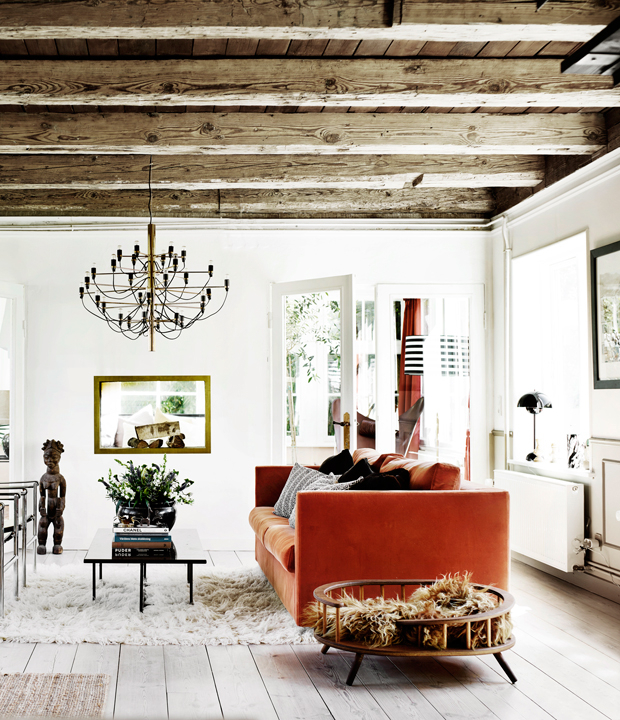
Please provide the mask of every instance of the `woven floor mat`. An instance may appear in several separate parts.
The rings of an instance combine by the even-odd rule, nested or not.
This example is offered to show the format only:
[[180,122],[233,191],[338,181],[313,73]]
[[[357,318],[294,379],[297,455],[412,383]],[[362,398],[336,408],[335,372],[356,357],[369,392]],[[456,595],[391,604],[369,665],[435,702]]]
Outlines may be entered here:
[[78,717],[82,718],[102,716],[110,677],[104,674],[65,674],[25,673],[0,675],[0,717],[16,718],[21,717],[58,717],[65,718]]

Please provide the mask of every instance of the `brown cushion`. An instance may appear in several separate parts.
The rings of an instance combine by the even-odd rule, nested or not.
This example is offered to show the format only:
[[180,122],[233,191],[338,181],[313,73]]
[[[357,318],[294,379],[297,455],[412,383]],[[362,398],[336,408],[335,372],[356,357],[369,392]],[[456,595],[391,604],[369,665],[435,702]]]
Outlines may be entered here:
[[372,465],[376,472],[383,472],[383,466],[389,462],[393,460],[397,460],[404,459],[402,455],[397,453],[385,453],[380,455],[377,459]]
[[294,572],[295,568],[295,530],[289,526],[287,521],[286,526],[278,525],[273,525],[265,532],[263,543],[265,547],[280,563],[288,572]]
[[274,508],[266,506],[264,507],[256,507],[251,510],[249,517],[250,525],[260,541],[264,543],[264,536],[269,527],[278,525],[288,527],[288,519],[273,515]]
[[371,448],[359,448],[354,451],[352,455],[354,464],[358,462],[362,459],[367,459],[371,463],[380,455],[375,449]]
[[402,455],[395,453],[387,453],[381,454],[374,449],[370,448],[359,448],[353,452],[353,460],[356,465],[361,459],[366,459],[374,471],[377,472],[383,471],[382,465],[389,459],[393,459],[402,458]]
[[388,461],[382,466],[381,472],[388,473],[398,468],[405,468],[409,473],[410,478],[409,489],[414,490],[458,490],[460,486],[460,469],[456,466],[447,463],[431,462],[421,462],[401,459]]

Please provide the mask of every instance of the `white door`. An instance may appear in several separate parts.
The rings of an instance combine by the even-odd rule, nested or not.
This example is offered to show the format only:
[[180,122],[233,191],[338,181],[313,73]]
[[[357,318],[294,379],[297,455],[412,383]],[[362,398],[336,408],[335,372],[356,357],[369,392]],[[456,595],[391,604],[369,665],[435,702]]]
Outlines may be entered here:
[[[273,284],[271,288],[272,334],[272,462],[288,464],[297,461],[304,465],[317,464],[336,452],[336,435],[338,428],[333,427],[334,400],[342,418],[347,411],[353,423],[355,419],[355,376],[354,353],[355,322],[353,292],[353,276],[346,275],[285,283]],[[352,424],[351,449],[354,448],[356,433]]]

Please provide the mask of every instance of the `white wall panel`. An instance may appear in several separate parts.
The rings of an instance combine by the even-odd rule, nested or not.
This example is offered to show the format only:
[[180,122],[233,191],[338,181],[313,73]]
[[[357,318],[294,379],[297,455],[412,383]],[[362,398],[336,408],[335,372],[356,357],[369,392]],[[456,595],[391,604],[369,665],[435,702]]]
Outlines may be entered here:
[[86,269],[94,261],[103,268],[119,243],[126,247],[146,240],[146,222],[143,230],[96,230],[3,231],[0,237],[0,281],[25,284],[27,297],[25,477],[38,479],[44,472],[41,447],[46,438],[60,439],[66,447],[60,468],[67,481],[65,547],[85,549],[97,528],[110,524],[114,509],[97,480],[115,465],[111,456],[93,454],[93,375],[211,374],[212,381],[212,453],[208,455],[175,455],[168,458],[184,477],[194,478],[195,505],[180,507],[178,526],[197,526],[206,546],[215,549],[254,547],[247,517],[254,500],[254,465],[270,463],[269,334],[267,324],[270,283],[353,273],[360,284],[389,283],[485,283],[488,233],[471,231],[299,229],[300,221],[283,229],[199,229],[194,222],[191,228],[178,230],[158,225],[158,242],[187,246],[189,267],[201,269],[213,258],[217,277],[230,273],[231,294],[223,311],[172,342],[157,337],[155,353],[149,353],[147,340],[131,342],[115,334],[82,309],[77,291]]

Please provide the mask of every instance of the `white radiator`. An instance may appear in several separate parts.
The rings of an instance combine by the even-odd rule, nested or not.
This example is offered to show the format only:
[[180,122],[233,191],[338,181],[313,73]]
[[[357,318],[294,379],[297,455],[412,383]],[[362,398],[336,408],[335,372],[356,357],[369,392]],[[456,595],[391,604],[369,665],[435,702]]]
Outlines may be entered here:
[[584,552],[576,550],[584,537],[584,485],[574,482],[554,479],[511,471],[494,470],[494,486],[510,492],[510,535],[511,549],[532,559],[566,572],[573,572],[573,566],[583,564]]

